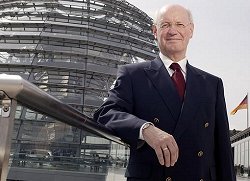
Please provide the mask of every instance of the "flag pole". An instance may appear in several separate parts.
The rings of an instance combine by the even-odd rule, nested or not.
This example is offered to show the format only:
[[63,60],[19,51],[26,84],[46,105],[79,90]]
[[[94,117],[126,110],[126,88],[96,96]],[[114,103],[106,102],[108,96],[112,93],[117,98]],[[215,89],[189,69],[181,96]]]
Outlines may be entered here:
[[249,99],[248,95],[248,91],[247,94],[247,129],[249,126],[249,114],[248,111],[249,113],[248,107],[248,102],[249,104],[248,99]]

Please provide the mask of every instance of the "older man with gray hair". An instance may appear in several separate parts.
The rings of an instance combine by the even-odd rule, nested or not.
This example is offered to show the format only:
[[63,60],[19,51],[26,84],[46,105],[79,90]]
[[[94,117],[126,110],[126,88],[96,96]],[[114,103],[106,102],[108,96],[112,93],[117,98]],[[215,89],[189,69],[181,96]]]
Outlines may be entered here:
[[233,161],[229,136],[229,130],[227,114],[224,96],[224,89],[221,79],[190,65],[186,56],[187,47],[189,42],[193,35],[194,25],[191,13],[188,9],[180,5],[168,5],[161,8],[158,12],[154,21],[153,32],[160,50],[159,56],[152,61],[135,64],[126,65],[119,68],[116,83],[114,87],[109,93],[109,97],[101,107],[95,112],[94,119],[113,131],[117,136],[130,145],[130,156],[125,177],[126,175],[128,181],[236,181],[233,165]]

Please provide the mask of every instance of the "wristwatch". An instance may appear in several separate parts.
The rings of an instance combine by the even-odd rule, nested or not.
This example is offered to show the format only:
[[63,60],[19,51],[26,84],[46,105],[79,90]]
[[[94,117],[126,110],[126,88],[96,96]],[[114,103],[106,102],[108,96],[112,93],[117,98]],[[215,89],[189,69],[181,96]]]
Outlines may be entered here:
[[147,129],[150,125],[154,126],[154,124],[150,122],[147,122],[147,124],[146,122],[142,128],[142,130],[143,130]]

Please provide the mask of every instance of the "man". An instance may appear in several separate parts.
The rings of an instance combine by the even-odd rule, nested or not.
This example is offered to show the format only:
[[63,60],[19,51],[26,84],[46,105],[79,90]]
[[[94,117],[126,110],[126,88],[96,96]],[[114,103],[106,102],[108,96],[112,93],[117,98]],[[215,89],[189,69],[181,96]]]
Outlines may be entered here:
[[154,61],[127,65],[120,67],[115,86],[110,92],[109,97],[94,115],[94,119],[105,126],[110,129],[125,142],[130,145],[130,158],[125,175],[128,181],[219,181],[236,181],[233,167],[233,163],[229,138],[229,131],[222,79],[207,73],[192,66],[187,62],[186,54],[187,46],[193,34],[194,26],[190,11],[179,5],[169,5],[160,9],[155,20],[155,24],[153,28],[153,32],[158,44],[160,51],[159,56]]

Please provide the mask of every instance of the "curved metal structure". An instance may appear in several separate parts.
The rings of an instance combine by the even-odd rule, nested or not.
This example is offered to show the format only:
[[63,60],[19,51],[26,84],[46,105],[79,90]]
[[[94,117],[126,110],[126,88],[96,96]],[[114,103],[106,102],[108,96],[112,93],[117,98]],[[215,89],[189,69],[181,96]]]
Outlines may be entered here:
[[0,2],[0,16],[1,20],[0,31],[1,38],[0,45],[0,54],[1,72],[7,72],[13,74],[18,74],[58,98],[76,107],[86,114],[91,116],[93,110],[101,104],[107,95],[107,91],[113,83],[115,79],[117,67],[122,64],[138,62],[144,60],[150,60],[154,57],[157,50],[151,31],[152,20],[144,13],[137,8],[123,0],[38,0],[40,1],[28,0],[17,1],[11,0],[5,0]]
[[120,139],[112,135],[112,132],[103,126],[98,124],[94,122],[90,118],[68,105],[63,103],[24,79],[17,75],[12,75],[0,74],[0,106],[1,110],[0,119],[0,128],[1,132],[0,147],[0,181],[6,181],[8,171],[7,171],[9,159],[10,149],[11,136],[13,129],[13,123],[15,115],[16,107],[16,101],[23,105],[31,109],[39,112],[72,126],[89,131],[89,132],[99,136],[116,142],[120,144],[124,144]]
[[[158,50],[151,32],[152,19],[139,9],[124,0],[7,0],[1,0],[0,5],[0,72],[3,73],[19,75],[23,78],[34,84],[52,96],[69,105],[91,118],[93,113],[102,103],[108,95],[108,91],[115,81],[117,69],[119,65],[139,62],[153,59]],[[17,106],[17,112],[15,116],[14,129],[12,140],[12,152],[18,153],[19,151],[27,149],[32,149],[38,145],[42,148],[57,152],[58,148],[64,154],[70,152],[79,157],[92,150],[101,150],[106,153],[110,153],[111,144],[109,141],[100,139],[96,142],[96,136],[90,133],[58,121],[40,113],[22,106]]]
[[[56,119],[69,125],[82,129],[84,129],[94,134],[113,141],[123,145],[124,144],[121,139],[114,136],[113,133],[102,125],[98,124],[82,113],[70,106],[51,96],[51,95],[40,89],[26,80],[17,75],[0,74],[0,101],[7,100],[14,100],[22,105],[26,106],[26,107],[39,112]],[[3,109],[9,109],[3,103]]]

